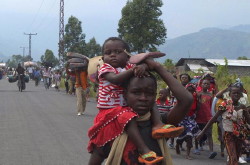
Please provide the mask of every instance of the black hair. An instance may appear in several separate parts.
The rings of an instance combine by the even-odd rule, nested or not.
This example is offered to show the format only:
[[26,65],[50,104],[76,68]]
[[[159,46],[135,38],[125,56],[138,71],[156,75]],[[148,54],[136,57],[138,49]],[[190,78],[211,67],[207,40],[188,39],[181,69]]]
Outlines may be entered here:
[[[236,88],[243,89],[243,84],[238,82],[235,83],[230,85],[229,90],[230,93],[232,89],[232,88]],[[243,92],[243,91],[242,90],[242,92]]]
[[184,73],[179,75],[179,79],[181,79],[182,76],[185,75],[187,76],[189,81],[191,81],[192,80],[190,76],[188,75],[190,74]]
[[[153,80],[155,88],[157,88],[157,79],[156,78],[152,73],[148,72],[149,74],[150,75],[145,77],[145,78],[149,78]],[[132,80],[137,77],[133,76],[131,77],[122,84],[122,86],[126,89],[127,89],[131,81]]]
[[105,44],[109,41],[119,41],[123,43],[124,47],[128,53],[129,51],[130,53],[130,49],[128,43],[123,40],[123,39],[116,37],[110,37],[104,41],[102,48],[102,53],[104,53],[104,48]]

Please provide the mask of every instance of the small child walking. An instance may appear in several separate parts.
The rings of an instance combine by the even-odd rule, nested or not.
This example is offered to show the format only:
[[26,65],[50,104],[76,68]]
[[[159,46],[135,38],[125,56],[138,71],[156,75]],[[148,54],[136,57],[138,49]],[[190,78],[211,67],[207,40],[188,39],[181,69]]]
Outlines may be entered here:
[[250,108],[240,103],[239,100],[240,99],[242,95],[242,91],[241,86],[239,83],[235,83],[229,87],[229,95],[231,99],[225,100],[219,105],[218,110],[214,117],[209,121],[201,132],[197,137],[197,139],[200,139],[203,135],[207,129],[209,129],[219,116],[222,115],[222,123],[224,131],[225,131],[224,136],[224,141],[228,155],[229,155],[229,160],[228,164],[231,165],[238,165],[238,161],[242,151],[242,146],[244,142],[245,139],[249,136],[250,132],[249,126],[250,122],[250,117],[249,112]]
[[169,99],[170,97],[170,93],[169,88],[163,88],[159,90],[159,96],[156,101],[156,104],[160,114],[162,114],[166,112],[169,112],[172,107],[173,107],[170,103]]
[[186,89],[191,93],[193,97],[193,101],[192,105],[189,110],[188,113],[184,119],[179,125],[184,127],[184,132],[180,135],[177,137],[176,144],[176,153],[179,154],[180,154],[180,146],[185,140],[187,149],[186,152],[186,159],[190,159],[189,160],[193,159],[190,155],[190,151],[193,146],[193,141],[192,143],[193,138],[197,136],[200,131],[199,127],[195,120],[197,108],[197,98],[196,89],[196,85],[191,83],[189,83],[186,85]]
[[[198,103],[199,108],[197,111],[196,121],[199,126],[199,127],[201,131],[212,117],[211,109],[213,97],[212,93],[207,90],[210,88],[210,81],[206,79],[205,78],[202,82],[201,87],[202,87],[202,91],[197,93]],[[211,126],[208,130],[207,128],[206,134],[208,141],[209,145],[209,149],[210,153],[209,158],[212,159],[217,155],[217,153],[213,151],[213,145],[212,132],[212,128]],[[195,149],[195,154],[199,154],[198,147],[198,142],[196,139],[195,144],[195,145],[196,151]],[[200,144],[201,146],[201,141]]]
[[[97,115],[94,120],[94,125],[89,129],[88,134],[90,140],[88,146],[88,151],[92,153],[94,149],[100,148],[124,132],[124,129],[129,137],[137,147],[140,154],[138,159],[140,163],[153,164],[161,161],[164,157],[157,156],[155,152],[151,151],[145,143],[139,133],[138,126],[137,128],[136,118],[138,117],[137,113],[130,108],[125,110],[121,107],[127,105],[123,95],[124,94],[124,90],[122,86],[123,82],[134,75],[139,77],[143,76],[148,67],[146,64],[141,64],[136,66],[129,63],[129,56],[126,52],[130,51],[129,47],[127,43],[121,39],[116,37],[112,37],[107,39],[104,43],[102,48],[104,64],[101,67],[98,74],[99,84],[99,94],[97,108],[99,109],[99,113]],[[165,125],[160,121],[160,113],[155,109],[151,111],[152,114],[151,119],[153,123],[153,127],[152,136],[156,138],[169,135],[173,135],[170,130],[173,130],[174,134],[181,134],[180,130],[172,129]],[[90,159],[90,164],[97,158],[92,155]],[[141,104],[142,109],[147,107]],[[135,94],[139,91],[134,91]]]

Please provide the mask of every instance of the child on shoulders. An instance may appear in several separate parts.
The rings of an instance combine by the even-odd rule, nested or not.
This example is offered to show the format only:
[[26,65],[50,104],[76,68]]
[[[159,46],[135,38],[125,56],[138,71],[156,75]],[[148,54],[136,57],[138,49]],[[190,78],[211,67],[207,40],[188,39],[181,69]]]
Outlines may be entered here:
[[[134,112],[132,108],[124,108],[127,104],[124,98],[124,90],[122,86],[123,82],[134,75],[140,77],[144,76],[145,72],[149,67],[145,64],[133,65],[129,63],[129,55],[125,52],[129,51],[129,47],[127,43],[121,39],[116,37],[111,37],[105,41],[102,48],[103,54],[103,59],[104,63],[101,67],[98,74],[99,84],[99,94],[97,108],[99,108],[99,112],[94,120],[94,125],[89,129],[88,133],[90,140],[88,146],[88,151],[92,153],[94,149],[103,147],[106,144],[114,139],[125,131],[137,147],[140,154],[138,159],[140,163],[145,163],[152,164],[161,161],[163,157],[158,156],[152,151],[148,147],[143,140],[138,130],[136,119],[138,117],[138,113]],[[154,108],[151,112],[151,118],[153,125],[152,136],[157,139],[162,137],[173,136],[173,135],[178,136],[182,131],[182,130],[173,126],[163,124],[160,120],[160,113]],[[90,162],[94,161],[95,157],[91,157]],[[141,105],[141,108],[146,108],[146,105]]]

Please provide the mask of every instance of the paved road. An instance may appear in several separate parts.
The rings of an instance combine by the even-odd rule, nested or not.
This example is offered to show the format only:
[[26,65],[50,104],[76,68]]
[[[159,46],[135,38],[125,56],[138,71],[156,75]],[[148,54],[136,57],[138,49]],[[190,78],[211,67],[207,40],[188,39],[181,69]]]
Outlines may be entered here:
[[[46,91],[42,84],[35,88],[34,82],[30,81],[27,85],[27,89],[23,92],[19,92],[15,83],[9,83],[4,79],[0,81],[0,165],[86,165],[90,156],[86,151],[86,145],[88,141],[86,133],[91,124],[94,117],[97,112],[96,106],[96,102],[93,100],[87,103],[86,114],[83,116],[76,116],[76,100],[75,96],[66,95],[64,91],[56,92],[53,88]],[[174,164],[179,165],[198,165],[202,164],[207,165],[216,165],[225,164],[225,159],[218,156],[213,160],[207,158],[209,152],[203,151],[202,156],[193,156],[197,159],[191,160],[187,160],[182,156],[176,155],[172,149],[171,151],[174,160]]]

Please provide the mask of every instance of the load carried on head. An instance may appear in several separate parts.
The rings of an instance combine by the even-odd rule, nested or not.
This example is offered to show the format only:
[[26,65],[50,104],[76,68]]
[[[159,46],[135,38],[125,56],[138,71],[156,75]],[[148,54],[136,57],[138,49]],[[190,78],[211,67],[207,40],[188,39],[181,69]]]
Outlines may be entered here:
[[76,70],[80,70],[87,71],[88,67],[89,59],[87,56],[77,53],[72,52],[68,52],[67,55],[68,60],[67,62],[70,70],[71,69],[72,71]]

